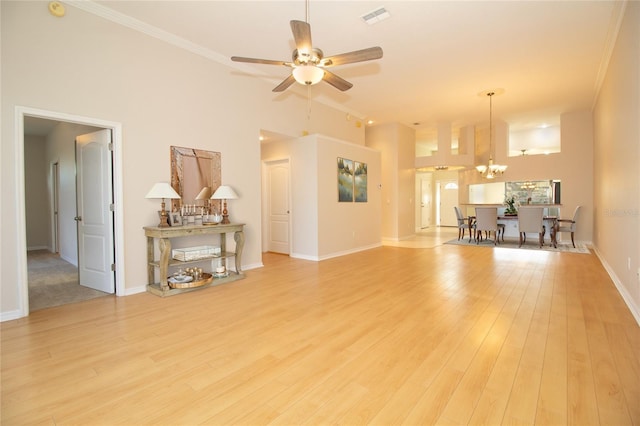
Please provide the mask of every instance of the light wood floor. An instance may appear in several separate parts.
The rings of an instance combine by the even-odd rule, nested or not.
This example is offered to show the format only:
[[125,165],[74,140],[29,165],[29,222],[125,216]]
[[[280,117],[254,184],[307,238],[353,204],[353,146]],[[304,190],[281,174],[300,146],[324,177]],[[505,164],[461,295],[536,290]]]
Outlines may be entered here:
[[299,425],[352,424],[549,424],[553,425],[640,424],[640,329],[595,255],[558,253],[445,245],[426,249],[384,247],[317,263],[270,254],[264,256],[265,268],[248,271],[246,280],[168,298],[142,294],[120,298],[103,298],[39,311],[23,319],[2,323],[2,425],[61,425],[222,424],[247,425],[274,424]]

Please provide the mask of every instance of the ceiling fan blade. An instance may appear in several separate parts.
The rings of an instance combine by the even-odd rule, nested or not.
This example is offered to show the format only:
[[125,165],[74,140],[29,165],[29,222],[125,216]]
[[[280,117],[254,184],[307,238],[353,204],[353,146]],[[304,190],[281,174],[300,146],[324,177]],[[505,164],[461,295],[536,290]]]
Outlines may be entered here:
[[274,60],[270,60],[244,57],[233,56],[232,55],[231,60],[236,62],[255,63],[260,64],[277,65],[281,65],[290,66],[291,64],[287,62]]
[[312,48],[311,30],[310,26],[307,22],[295,20],[291,20],[290,23],[296,46],[296,49],[300,52],[310,52]]
[[383,54],[382,48],[378,47],[372,47],[365,49],[359,50],[332,56],[322,59],[320,63],[321,66],[334,66],[365,61],[378,59],[382,58]]
[[281,92],[285,90],[292,85],[295,81],[295,79],[291,73],[288,77],[272,90],[274,92]]
[[353,87],[353,84],[330,72],[331,71],[324,70],[325,73],[323,79],[325,81],[341,91],[346,91]]

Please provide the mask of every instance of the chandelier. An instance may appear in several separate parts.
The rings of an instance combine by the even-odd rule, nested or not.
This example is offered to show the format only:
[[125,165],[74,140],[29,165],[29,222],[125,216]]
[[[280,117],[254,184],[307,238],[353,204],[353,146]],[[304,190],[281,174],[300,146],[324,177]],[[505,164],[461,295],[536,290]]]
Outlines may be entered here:
[[477,171],[484,177],[488,179],[493,179],[498,175],[502,175],[507,168],[507,165],[502,165],[494,164],[492,156],[492,97],[496,94],[494,91],[490,91],[485,94],[489,97],[490,103],[489,126],[489,153],[490,155],[488,165],[482,165],[476,166]]

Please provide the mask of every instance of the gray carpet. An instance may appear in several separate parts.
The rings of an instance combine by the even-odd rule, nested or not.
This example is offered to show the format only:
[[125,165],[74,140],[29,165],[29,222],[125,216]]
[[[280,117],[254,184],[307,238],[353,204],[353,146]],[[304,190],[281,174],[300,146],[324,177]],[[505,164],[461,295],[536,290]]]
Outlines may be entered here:
[[35,250],[27,252],[29,299],[29,307],[31,311],[87,300],[108,295],[109,294],[79,285],[78,278],[78,271],[76,267],[62,259],[57,255],[45,250]]
[[505,238],[504,242],[501,241],[495,246],[493,240],[483,240],[478,245],[474,239],[470,243],[468,237],[459,241],[455,239],[447,242],[444,244],[486,247],[505,248],[523,250],[538,250],[556,252],[576,253],[585,254],[590,254],[589,249],[584,244],[576,243],[575,249],[570,242],[563,241],[558,243],[556,248],[549,245],[549,239],[547,238],[544,245],[541,249],[538,243],[536,237],[528,237],[526,243],[519,247],[519,241],[516,239]]

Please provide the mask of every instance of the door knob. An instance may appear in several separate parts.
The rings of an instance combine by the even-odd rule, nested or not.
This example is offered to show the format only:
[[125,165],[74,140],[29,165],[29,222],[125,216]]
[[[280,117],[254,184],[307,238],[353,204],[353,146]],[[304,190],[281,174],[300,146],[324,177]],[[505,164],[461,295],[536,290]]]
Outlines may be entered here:
[[80,221],[82,220],[81,216],[77,216],[75,217],[74,218],[75,221]]

